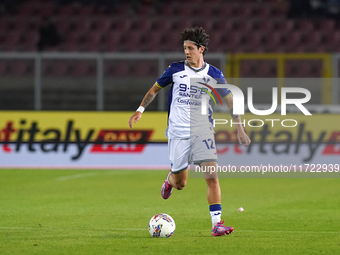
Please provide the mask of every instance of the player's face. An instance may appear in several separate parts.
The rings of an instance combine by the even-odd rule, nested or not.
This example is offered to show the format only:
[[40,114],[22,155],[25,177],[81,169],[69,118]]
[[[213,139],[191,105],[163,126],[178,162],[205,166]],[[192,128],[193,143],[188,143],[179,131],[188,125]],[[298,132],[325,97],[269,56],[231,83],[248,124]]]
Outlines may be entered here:
[[184,52],[187,60],[190,65],[195,67],[200,61],[200,60],[203,56],[204,47],[203,46],[198,48],[195,44],[191,42],[185,41],[183,46],[184,48]]

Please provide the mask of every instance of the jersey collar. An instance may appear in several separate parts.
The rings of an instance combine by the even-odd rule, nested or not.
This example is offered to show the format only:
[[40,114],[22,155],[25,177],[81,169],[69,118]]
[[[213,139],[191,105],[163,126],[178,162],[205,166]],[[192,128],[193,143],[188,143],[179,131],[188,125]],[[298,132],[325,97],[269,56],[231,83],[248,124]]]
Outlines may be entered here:
[[200,69],[196,69],[190,66],[190,65],[186,60],[185,63],[192,71],[196,72],[196,73],[201,71],[205,69],[207,65],[207,64],[205,61],[204,64]]

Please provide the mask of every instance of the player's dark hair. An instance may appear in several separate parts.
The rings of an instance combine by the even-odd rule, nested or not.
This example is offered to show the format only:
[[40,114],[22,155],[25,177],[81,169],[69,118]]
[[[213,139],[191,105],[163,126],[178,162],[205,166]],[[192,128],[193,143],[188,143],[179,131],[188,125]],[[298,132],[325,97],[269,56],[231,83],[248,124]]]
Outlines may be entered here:
[[202,46],[206,47],[205,48],[203,55],[208,51],[208,47],[207,46],[210,40],[210,38],[209,36],[202,27],[195,27],[193,28],[187,28],[183,30],[181,34],[182,40],[183,42],[187,40],[195,42],[196,46],[199,48]]

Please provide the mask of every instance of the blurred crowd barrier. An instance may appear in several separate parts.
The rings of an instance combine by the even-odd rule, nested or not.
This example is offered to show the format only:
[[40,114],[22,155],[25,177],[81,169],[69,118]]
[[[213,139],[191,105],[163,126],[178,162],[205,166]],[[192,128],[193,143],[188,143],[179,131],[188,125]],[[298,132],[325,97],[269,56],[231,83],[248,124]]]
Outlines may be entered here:
[[[0,53],[0,110],[51,110],[68,111],[72,110],[89,111],[127,111],[134,110],[140,103],[144,95],[171,62],[184,59],[183,53],[22,53],[14,52],[12,53]],[[339,86],[340,54],[325,54],[321,53],[299,54],[248,54],[244,53],[234,54],[208,53],[204,59],[210,64],[224,71],[228,83],[239,86],[246,95],[248,86],[254,87],[254,103],[262,105],[271,104],[272,99],[271,95],[273,87],[281,88],[285,86],[306,88],[311,92],[312,97],[309,103],[314,110],[323,109],[327,106],[334,111],[339,102],[340,94]],[[148,110],[161,111],[167,111],[167,88],[161,91],[154,102],[149,106]]]

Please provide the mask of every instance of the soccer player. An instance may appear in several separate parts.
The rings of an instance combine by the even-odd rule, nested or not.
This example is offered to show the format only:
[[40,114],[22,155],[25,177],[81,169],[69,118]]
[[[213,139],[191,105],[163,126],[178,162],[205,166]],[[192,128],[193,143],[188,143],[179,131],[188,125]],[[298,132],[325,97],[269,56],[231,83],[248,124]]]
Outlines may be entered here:
[[[172,193],[173,187],[178,190],[182,190],[186,184],[188,176],[188,172],[187,168],[190,163],[198,164],[201,168],[210,169],[217,169],[217,157],[212,120],[212,110],[209,104],[209,115],[201,115],[201,108],[202,98],[208,95],[204,89],[198,89],[198,86],[190,84],[191,79],[196,78],[205,81],[200,84],[206,84],[213,79],[219,83],[226,83],[225,79],[221,71],[205,62],[203,56],[208,50],[207,46],[209,41],[209,37],[206,33],[203,28],[196,27],[194,28],[187,28],[181,33],[186,61],[172,63],[146,94],[140,106],[134,114],[130,117],[129,123],[130,129],[134,123],[139,121],[145,108],[153,101],[159,91],[170,84],[171,86],[169,93],[169,112],[167,132],[169,153],[171,168],[161,189],[161,194],[164,199],[168,199]],[[225,221],[221,221],[221,192],[216,171],[205,172],[205,178],[207,185],[207,196],[212,223],[212,236],[219,236],[231,234],[235,228],[222,225]],[[240,115],[233,115],[233,98],[230,90],[226,89],[218,89],[218,93],[225,98],[228,107],[234,121],[237,125],[237,138],[240,144],[245,141],[245,146],[249,145],[251,141],[245,132],[241,123]]]

